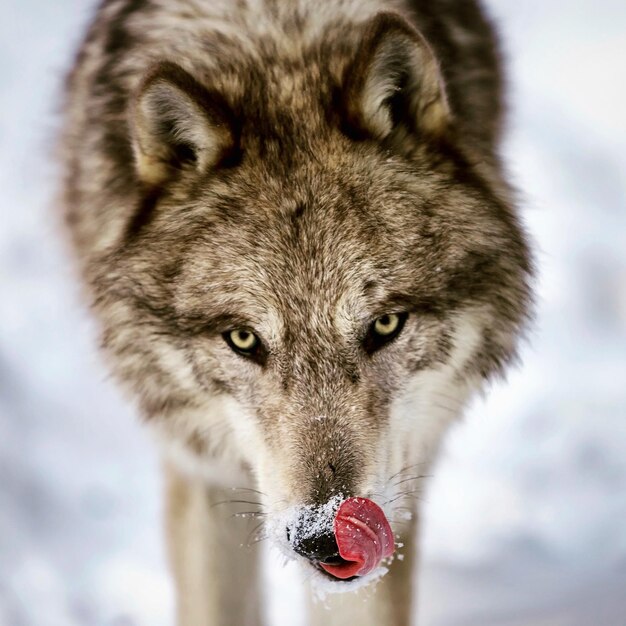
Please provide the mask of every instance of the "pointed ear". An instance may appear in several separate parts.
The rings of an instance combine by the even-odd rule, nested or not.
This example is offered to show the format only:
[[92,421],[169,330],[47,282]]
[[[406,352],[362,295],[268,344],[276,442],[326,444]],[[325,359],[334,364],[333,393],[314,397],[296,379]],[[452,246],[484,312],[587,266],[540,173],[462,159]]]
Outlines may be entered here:
[[132,102],[131,123],[134,154],[138,176],[147,185],[155,186],[163,184],[182,171],[200,173],[219,166],[233,159],[238,150],[238,138],[233,114],[221,94],[206,88],[178,65],[168,62],[163,62],[153,68],[141,83]]
[[356,58],[346,71],[344,82],[344,109],[345,121],[350,132],[356,137],[389,140],[393,143],[401,143],[408,133],[437,137],[443,135],[451,118],[442,78],[436,58],[423,36],[399,15],[392,13],[380,13],[370,20],[366,26]]

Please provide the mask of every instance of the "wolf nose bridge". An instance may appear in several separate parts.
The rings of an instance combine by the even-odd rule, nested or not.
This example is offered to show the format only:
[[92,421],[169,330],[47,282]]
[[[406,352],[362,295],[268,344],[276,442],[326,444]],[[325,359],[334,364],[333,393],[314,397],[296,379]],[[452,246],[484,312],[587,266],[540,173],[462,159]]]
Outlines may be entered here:
[[297,380],[285,395],[285,412],[291,416],[283,432],[293,443],[298,452],[293,468],[298,483],[299,501],[304,504],[322,505],[332,497],[339,494],[347,497],[355,493],[366,456],[363,452],[363,442],[369,438],[362,432],[367,423],[367,399],[361,396],[359,385],[354,385],[343,372],[336,354],[322,353],[323,346],[319,346],[317,354],[301,352],[295,363],[298,373]]
[[338,495],[345,497],[353,495],[358,487],[363,460],[356,437],[342,417],[320,416],[316,415],[305,421],[299,435],[299,448],[303,454],[299,457],[297,469],[298,481],[303,487],[302,498],[306,504],[323,505],[330,499]]

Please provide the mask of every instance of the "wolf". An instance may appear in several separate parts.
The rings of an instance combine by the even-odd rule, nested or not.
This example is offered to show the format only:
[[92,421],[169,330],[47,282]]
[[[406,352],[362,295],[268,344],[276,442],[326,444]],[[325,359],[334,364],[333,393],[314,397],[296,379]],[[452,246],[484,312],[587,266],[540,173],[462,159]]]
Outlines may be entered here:
[[68,77],[61,143],[64,211],[83,284],[100,327],[102,348],[111,368],[161,446],[166,485],[166,529],[180,626],[255,626],[263,621],[257,552],[246,548],[251,530],[228,512],[228,502],[250,501],[264,537],[302,564],[312,585],[339,592],[309,606],[311,624],[409,625],[414,614],[419,492],[446,431],[473,395],[514,361],[532,310],[533,263],[529,243],[499,153],[504,111],[501,63],[495,31],[477,0],[104,0],[99,6]]

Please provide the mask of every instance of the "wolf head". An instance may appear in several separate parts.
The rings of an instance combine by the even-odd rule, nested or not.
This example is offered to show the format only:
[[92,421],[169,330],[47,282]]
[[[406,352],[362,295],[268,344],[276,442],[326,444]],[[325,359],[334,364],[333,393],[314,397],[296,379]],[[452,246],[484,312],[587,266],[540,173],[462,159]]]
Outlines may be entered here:
[[396,14],[380,14],[333,44],[309,44],[280,57],[267,41],[257,54],[209,71],[189,70],[165,60],[146,72],[130,101],[128,140],[133,148],[136,203],[119,242],[91,264],[92,282],[104,326],[104,342],[120,378],[138,394],[145,417],[198,459],[223,459],[253,470],[274,514],[294,506],[321,507],[338,495],[372,497],[384,505],[404,490],[397,479],[408,466],[430,461],[444,430],[472,392],[514,358],[516,341],[528,313],[530,264],[526,243],[492,153],[478,152],[465,138],[450,108],[438,63],[424,38]]

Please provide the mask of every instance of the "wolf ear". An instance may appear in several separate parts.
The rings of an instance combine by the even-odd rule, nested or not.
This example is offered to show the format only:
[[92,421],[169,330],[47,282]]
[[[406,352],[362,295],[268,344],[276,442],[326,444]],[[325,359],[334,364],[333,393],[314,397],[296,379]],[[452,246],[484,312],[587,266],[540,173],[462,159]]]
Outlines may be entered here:
[[401,143],[408,133],[438,137],[444,133],[450,121],[450,114],[442,78],[435,56],[423,36],[399,15],[392,13],[380,13],[370,20],[366,26],[356,58],[346,71],[344,82],[344,116],[349,132],[359,138],[370,137],[379,140],[390,140],[392,144]]
[[132,104],[131,121],[133,145],[138,176],[147,185],[160,185],[182,171],[204,172],[220,165],[233,158],[237,151],[238,140],[233,115],[221,94],[209,90],[179,66],[169,62],[163,62],[156,66],[143,80],[136,93]]

